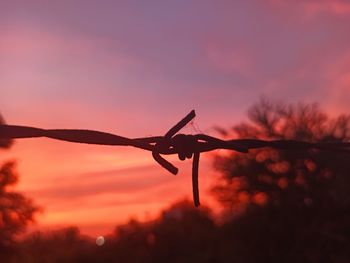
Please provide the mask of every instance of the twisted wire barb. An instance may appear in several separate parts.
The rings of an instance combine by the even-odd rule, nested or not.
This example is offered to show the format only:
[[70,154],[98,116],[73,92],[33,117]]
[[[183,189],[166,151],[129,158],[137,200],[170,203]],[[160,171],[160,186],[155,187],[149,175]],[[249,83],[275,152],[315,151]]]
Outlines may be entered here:
[[44,137],[71,142],[88,144],[118,146],[131,146],[152,152],[153,159],[164,168],[174,175],[178,174],[178,168],[161,156],[168,155],[177,154],[180,160],[192,159],[192,177],[193,199],[195,207],[200,205],[198,180],[200,153],[220,149],[225,149],[245,153],[252,149],[267,147],[283,150],[299,150],[314,149],[347,153],[350,153],[350,142],[318,142],[314,143],[310,142],[291,140],[274,140],[270,141],[253,139],[242,139],[224,140],[203,134],[189,135],[177,133],[195,117],[195,112],[193,109],[189,114],[175,125],[163,136],[136,138],[132,139],[114,134],[91,130],[63,129],[45,129],[23,126],[0,124],[0,139],[10,139],[31,138]]

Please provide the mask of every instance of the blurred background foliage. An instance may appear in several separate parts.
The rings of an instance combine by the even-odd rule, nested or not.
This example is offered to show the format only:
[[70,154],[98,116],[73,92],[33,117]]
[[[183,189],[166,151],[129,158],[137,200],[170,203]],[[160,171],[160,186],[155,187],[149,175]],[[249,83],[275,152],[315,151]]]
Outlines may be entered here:
[[[18,182],[18,175],[15,168],[16,164],[14,161],[5,161],[4,163],[0,163],[0,260],[2,255],[6,256],[12,253],[17,243],[16,238],[18,235],[24,233],[28,224],[34,220],[34,216],[40,209],[29,199],[20,193],[13,190],[13,188]],[[0,149],[7,149],[11,146],[12,142],[8,140],[0,139]],[[0,114],[0,124],[5,122]]]
[[[159,218],[146,222],[131,220],[125,225],[116,226],[115,232],[106,237],[106,243],[102,246],[97,246],[94,240],[79,233],[79,229],[74,227],[48,232],[34,232],[18,240],[19,234],[23,232],[39,210],[31,201],[19,193],[11,192],[7,186],[16,183],[18,179],[13,162],[5,162],[0,169],[0,241],[2,262],[338,262],[350,262],[350,161],[348,154],[315,150],[302,151],[298,150],[281,151],[264,148],[251,151],[247,154],[227,153],[219,152],[213,163],[219,174],[211,192],[224,209],[219,222],[208,207],[195,208],[191,202],[184,200],[176,203],[165,209]],[[345,114],[331,119],[315,105],[298,104],[288,105],[273,103],[264,98],[249,109],[247,122],[236,125],[230,130],[219,129],[222,136],[230,138],[289,139],[308,141],[349,141],[350,133],[350,116]],[[5,148],[10,146],[11,142],[0,140],[0,146]]]

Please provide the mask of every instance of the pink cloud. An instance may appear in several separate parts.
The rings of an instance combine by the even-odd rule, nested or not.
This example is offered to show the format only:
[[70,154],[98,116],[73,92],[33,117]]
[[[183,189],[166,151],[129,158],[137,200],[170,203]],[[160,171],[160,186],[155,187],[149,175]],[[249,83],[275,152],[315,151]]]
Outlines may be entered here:
[[350,97],[350,50],[342,53],[330,63],[325,67],[325,74],[327,81],[329,84],[328,89],[327,100],[327,104],[330,109],[335,113],[348,113]]
[[348,2],[336,0],[326,0],[322,1],[311,1],[302,3],[303,8],[307,15],[312,16],[319,14],[325,13],[337,15],[346,15],[350,14],[350,3]]
[[249,52],[248,48],[242,46],[238,46],[232,45],[227,46],[227,42],[225,45],[221,45],[218,43],[209,42],[207,46],[206,51],[207,58],[211,66],[221,71],[228,72],[235,72],[244,76],[248,76],[252,73],[254,65],[253,64],[253,60],[252,56]]
[[16,62],[24,59],[27,63],[34,62],[46,62],[63,61],[68,64],[79,59],[89,58],[90,62],[101,62],[112,63],[114,66],[119,65],[128,65],[141,62],[135,57],[127,56],[120,51],[118,41],[112,39],[107,37],[99,36],[76,35],[65,33],[50,32],[46,29],[35,28],[22,26],[21,27],[7,26],[0,29],[1,38],[0,47],[0,57]]
[[346,1],[340,0],[312,0],[306,1],[300,0],[302,1],[288,0],[270,0],[271,5],[276,8],[282,8],[286,10],[293,11],[291,12],[295,14],[299,14],[305,19],[310,19],[314,18],[319,15],[326,14],[338,16],[345,16],[350,14],[350,3]]

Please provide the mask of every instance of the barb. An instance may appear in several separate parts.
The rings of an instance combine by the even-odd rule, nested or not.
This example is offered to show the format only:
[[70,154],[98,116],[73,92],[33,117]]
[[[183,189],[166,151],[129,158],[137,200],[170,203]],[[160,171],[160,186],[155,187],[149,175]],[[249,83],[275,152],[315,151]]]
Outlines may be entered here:
[[225,149],[245,153],[252,149],[267,147],[283,150],[302,150],[313,149],[346,153],[350,153],[350,142],[319,142],[315,143],[291,140],[279,140],[269,141],[253,139],[245,139],[223,140],[203,134],[188,135],[177,133],[190,122],[195,116],[195,112],[193,109],[188,115],[175,125],[163,136],[136,138],[133,139],[99,131],[87,130],[55,129],[45,129],[23,126],[0,124],[0,138],[10,139],[33,138],[44,137],[76,143],[117,146],[131,146],[152,152],[153,159],[164,168],[174,175],[178,174],[178,168],[161,156],[168,155],[177,154],[180,160],[193,159],[192,170],[192,182],[194,206],[200,206],[198,181],[200,153],[220,149]]

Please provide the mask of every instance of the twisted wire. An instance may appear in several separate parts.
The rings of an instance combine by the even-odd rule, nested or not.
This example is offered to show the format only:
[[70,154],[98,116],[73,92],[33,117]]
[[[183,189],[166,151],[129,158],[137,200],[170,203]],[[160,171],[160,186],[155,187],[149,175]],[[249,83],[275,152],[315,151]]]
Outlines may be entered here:
[[168,155],[177,154],[180,160],[192,159],[192,185],[194,206],[200,206],[198,177],[199,171],[199,167],[200,153],[220,149],[232,150],[237,152],[246,153],[251,149],[269,147],[282,150],[301,150],[314,149],[346,153],[350,153],[350,142],[310,142],[291,140],[273,140],[269,141],[254,139],[242,139],[224,140],[203,134],[189,135],[177,133],[184,127],[196,116],[193,110],[175,125],[163,136],[136,138],[132,139],[125,137],[109,133],[91,130],[63,129],[43,129],[25,126],[0,124],[0,139],[16,139],[45,137],[53,139],[77,143],[117,146],[131,146],[152,152],[153,159],[164,168],[174,175],[178,174],[178,168],[165,159],[162,155]]

